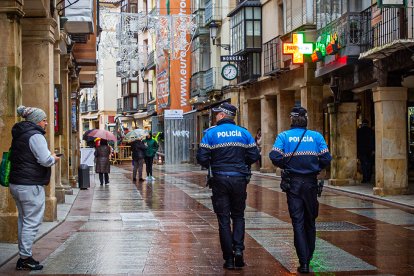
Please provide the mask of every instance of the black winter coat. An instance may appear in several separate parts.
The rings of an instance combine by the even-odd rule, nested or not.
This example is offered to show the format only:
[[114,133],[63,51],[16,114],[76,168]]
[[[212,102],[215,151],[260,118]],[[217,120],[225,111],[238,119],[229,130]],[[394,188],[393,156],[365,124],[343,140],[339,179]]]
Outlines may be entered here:
[[135,160],[144,159],[145,157],[146,145],[140,140],[136,140],[131,143],[132,159]]
[[32,152],[29,145],[29,141],[32,136],[36,134],[40,134],[44,135],[46,133],[40,126],[28,121],[23,121],[14,125],[12,129],[12,137],[13,137],[11,149],[11,154],[10,158],[11,162],[10,178],[9,179],[10,183],[24,185],[47,185],[50,181],[51,171],[51,167],[45,167],[38,163],[37,159]]
[[107,145],[101,145],[95,149],[95,159],[96,165],[95,172],[98,173],[110,173],[110,162],[109,157],[111,153],[111,148]]

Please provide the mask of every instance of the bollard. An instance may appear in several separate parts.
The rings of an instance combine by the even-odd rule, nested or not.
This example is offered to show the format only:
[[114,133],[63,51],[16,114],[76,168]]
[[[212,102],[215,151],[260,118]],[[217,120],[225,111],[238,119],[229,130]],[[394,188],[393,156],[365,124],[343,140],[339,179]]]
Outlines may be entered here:
[[79,187],[81,190],[85,190],[90,187],[90,181],[89,170],[89,166],[85,164],[81,164],[78,169],[78,181]]

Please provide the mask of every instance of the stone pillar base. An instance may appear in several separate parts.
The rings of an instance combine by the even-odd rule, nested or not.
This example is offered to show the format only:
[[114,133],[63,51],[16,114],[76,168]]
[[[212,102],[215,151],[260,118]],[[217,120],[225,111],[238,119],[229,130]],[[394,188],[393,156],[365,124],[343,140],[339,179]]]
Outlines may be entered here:
[[58,204],[61,203],[65,203],[65,189],[62,187],[56,187],[55,192],[56,199]]
[[71,186],[67,185],[63,185],[65,192],[66,195],[73,195],[73,190]]
[[70,185],[72,188],[77,188],[78,187],[78,183],[76,179],[77,178],[71,178],[69,179]]
[[357,184],[355,180],[353,179],[329,179],[329,185],[336,186],[350,186],[355,185]]
[[17,217],[17,213],[15,214],[1,214],[0,212],[0,241],[4,242],[13,243],[17,243],[18,239],[17,234],[18,230]]
[[45,212],[44,221],[51,222],[56,221],[57,219],[57,198],[55,197],[48,197],[46,198],[45,207]]
[[402,188],[384,188],[374,187],[373,190],[373,194],[376,195],[382,196],[393,195],[404,195],[409,194],[409,189],[404,187]]

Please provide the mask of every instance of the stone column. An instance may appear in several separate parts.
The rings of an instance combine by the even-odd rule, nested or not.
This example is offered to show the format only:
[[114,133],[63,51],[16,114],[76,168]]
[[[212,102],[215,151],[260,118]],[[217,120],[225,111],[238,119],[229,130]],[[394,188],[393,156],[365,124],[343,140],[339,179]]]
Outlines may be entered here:
[[405,115],[407,112],[407,89],[403,87],[377,87],[373,92],[373,96],[375,115],[375,138],[376,142],[375,161],[375,181],[374,194],[379,195],[391,195],[404,194],[408,193],[407,158],[407,119]]
[[337,186],[354,185],[357,173],[357,159],[356,136],[356,121],[357,103],[349,102],[350,103],[330,104],[328,105],[328,109],[330,120],[331,146],[333,148],[330,149],[333,159],[331,163],[331,179],[329,179],[330,184]]
[[[55,41],[54,34],[54,30],[57,24],[55,20],[50,18],[28,18],[22,20],[22,33],[23,37],[22,44],[22,61],[23,65],[22,80],[22,90],[23,104],[26,106],[32,106],[41,108],[47,113],[48,125],[46,129],[46,137],[49,149],[53,151],[55,147],[54,134],[54,45]],[[57,204],[55,194],[55,167],[52,166],[51,180],[49,185],[45,186],[46,196],[46,206],[44,218],[45,221],[55,221],[57,218]]]
[[286,130],[290,129],[291,122],[290,119],[289,115],[295,103],[295,91],[280,91],[277,95],[277,134]]
[[[57,203],[65,203],[65,189],[62,184],[61,176],[62,172],[62,163],[63,157],[55,166],[55,194]],[[61,64],[60,57],[61,51],[59,45],[59,41],[57,41],[54,46],[54,85],[60,85],[60,93],[62,93],[61,78]],[[63,152],[61,141],[61,134],[56,132],[54,136],[55,141],[55,145],[54,152]],[[55,39],[58,40],[60,39],[60,32],[59,28],[55,28]],[[60,102],[58,105],[58,109],[61,109],[62,105],[62,97],[60,94]],[[58,123],[63,123],[62,117],[60,118]],[[63,111],[59,110],[59,115],[60,117]],[[57,87],[54,88],[57,89]]]
[[312,86],[310,85],[308,86],[301,87],[301,105],[308,110],[308,129],[314,130],[323,133],[323,86]]
[[[290,129],[291,123],[289,115],[291,110],[295,103],[295,91],[291,91],[281,90],[277,95],[277,124],[276,122],[277,127],[277,131],[276,135],[282,132]],[[276,168],[276,174],[280,176],[280,168]]]
[[275,172],[276,169],[269,158],[269,154],[273,146],[277,132],[277,96],[273,95],[265,95],[260,98],[261,109],[261,114],[260,118],[261,120],[262,142],[262,166],[260,169],[261,172],[266,173],[271,172]]
[[[79,149],[80,145],[78,142],[79,141],[77,129],[79,127],[76,122],[75,128],[73,128],[72,123],[72,118],[79,118],[76,110],[76,106],[78,106],[78,102],[77,98],[79,86],[79,79],[75,78],[76,77],[71,77],[69,84],[71,96],[70,101],[70,109],[69,113],[70,118],[70,151],[69,156],[70,160],[69,177],[70,185],[73,187],[77,187],[77,173],[78,161],[80,157]],[[70,71],[70,75],[75,72]],[[70,69],[74,71],[74,68]]]
[[[0,152],[7,151],[11,145],[11,131],[12,127],[17,120],[16,113],[16,108],[21,102],[21,74],[22,69],[21,50],[21,29],[20,18],[24,15],[21,1],[7,0],[0,5],[0,47],[1,51],[0,58],[0,98],[2,99],[0,105],[0,138],[2,142],[0,145]],[[0,187],[0,242],[17,242],[17,210],[13,199],[10,194],[9,189]]]
[[70,102],[71,91],[69,85],[69,75],[68,62],[70,62],[70,54],[66,54],[61,56],[61,68],[60,75],[61,73],[62,96],[61,112],[62,118],[61,122],[62,124],[62,134],[61,138],[62,150],[61,152],[64,154],[64,158],[61,158],[60,165],[61,163],[61,181],[65,190],[66,194],[74,194],[70,186],[69,175],[69,161],[70,151],[69,153],[70,145],[70,129],[71,119],[70,115],[71,101]]

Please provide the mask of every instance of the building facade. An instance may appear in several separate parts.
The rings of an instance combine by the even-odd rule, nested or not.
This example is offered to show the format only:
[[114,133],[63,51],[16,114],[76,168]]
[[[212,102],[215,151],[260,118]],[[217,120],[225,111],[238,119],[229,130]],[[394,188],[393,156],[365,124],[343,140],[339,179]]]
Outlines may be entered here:
[[[66,156],[58,165],[52,168],[52,175],[50,183],[46,188],[46,207],[44,220],[53,221],[57,219],[57,203],[64,201],[64,194],[71,191],[70,185],[76,185],[76,178],[79,155],[79,137],[77,133],[79,102],[79,92],[81,88],[93,86],[95,82],[96,60],[96,53],[92,49],[96,49],[96,37],[98,33],[96,18],[97,1],[81,0],[82,8],[62,2],[57,7],[54,1],[32,0],[24,1],[10,0],[0,2],[0,43],[3,50],[0,56],[0,92],[5,100],[2,105],[0,114],[2,139],[2,150],[7,151],[11,143],[11,127],[20,120],[16,113],[16,107],[22,104],[41,108],[47,113],[49,124],[46,133],[49,149],[60,152]],[[17,211],[8,189],[0,187],[0,241],[17,242]]]

